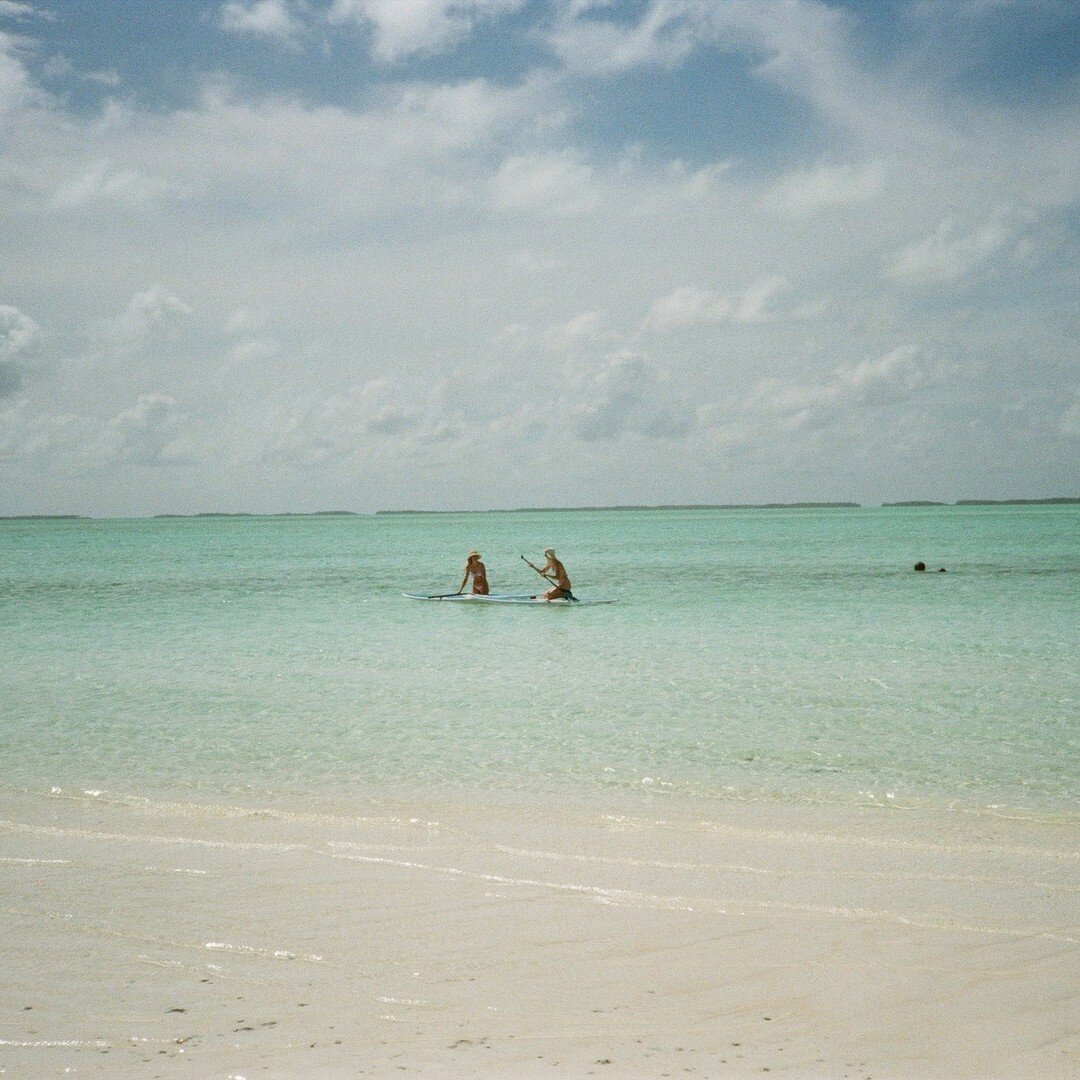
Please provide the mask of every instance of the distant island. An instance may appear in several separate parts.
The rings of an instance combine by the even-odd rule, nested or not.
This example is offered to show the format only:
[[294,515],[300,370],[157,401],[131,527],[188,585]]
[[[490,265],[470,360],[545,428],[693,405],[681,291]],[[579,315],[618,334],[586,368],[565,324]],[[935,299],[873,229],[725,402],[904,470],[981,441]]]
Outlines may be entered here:
[[314,511],[259,513],[239,511],[231,512],[198,512],[189,514],[169,513],[160,513],[152,516],[156,519],[206,518],[263,517],[298,517],[321,516],[360,516],[357,511],[343,510],[320,510]]
[[[508,514],[513,513],[554,513],[644,511],[701,511],[819,509],[861,509],[863,505],[856,502],[805,501],[789,502],[702,504],[631,504],[561,507],[490,508],[485,510],[450,510],[416,509],[381,510],[373,512],[380,516],[431,515],[465,513]],[[1080,504],[1080,495],[1041,498],[989,499],[961,499],[952,503],[932,500],[904,500],[880,503],[881,508],[912,508],[1000,506],[1040,506]],[[327,510],[258,513],[247,511],[207,511],[191,513],[160,513],[146,516],[155,519],[195,519],[337,517],[371,516],[368,512],[335,509]],[[106,520],[78,514],[21,514],[17,515],[0,515],[0,521],[65,521]]]
[[[376,515],[425,515],[467,513],[557,513],[580,512],[641,511],[735,510],[838,509],[862,508],[862,504],[854,502],[782,502],[723,504],[637,504],[564,507],[523,507],[511,509],[489,509],[476,511],[415,509],[383,510],[376,511]],[[1080,497],[1051,497],[1034,499],[978,499],[958,500],[953,503],[925,500],[909,500],[881,503],[882,508],[920,507],[1037,505],[1063,505],[1080,503]]]
[[423,510],[413,509],[376,511],[376,515],[445,514],[468,512],[473,513],[549,513],[631,511],[714,510],[779,509],[820,509],[859,508],[860,504],[852,502],[800,502],[796,503],[726,504],[665,504],[647,505],[641,504],[565,507],[523,507],[511,509],[490,509],[479,511],[441,510]]
[[1015,499],[997,500],[989,499],[967,500],[957,500],[954,505],[959,506],[984,506],[1007,505],[1047,505],[1070,504],[1080,504],[1080,497],[1055,497],[1053,498],[1029,499]]
[[958,500],[953,503],[923,500],[916,500],[882,503],[882,507],[921,507],[964,506],[997,506],[1020,505],[1055,505],[1080,504],[1080,497],[1051,497],[1035,499],[976,499]]

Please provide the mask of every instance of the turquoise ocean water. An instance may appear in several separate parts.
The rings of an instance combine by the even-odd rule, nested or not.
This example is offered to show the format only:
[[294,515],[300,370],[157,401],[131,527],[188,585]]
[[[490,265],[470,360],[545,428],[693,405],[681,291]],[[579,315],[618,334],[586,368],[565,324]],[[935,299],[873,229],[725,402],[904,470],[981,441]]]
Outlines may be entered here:
[[[580,800],[773,798],[1010,808],[1055,813],[1077,810],[1080,659],[1080,506],[648,511],[0,522],[0,785],[17,789],[82,788],[161,796],[342,797],[389,793]],[[576,609],[416,603],[400,592],[455,590],[467,550],[482,550],[494,592],[533,590],[538,580],[520,560],[551,544],[566,561],[579,595],[618,598],[617,605]],[[918,558],[950,573],[913,573]]]

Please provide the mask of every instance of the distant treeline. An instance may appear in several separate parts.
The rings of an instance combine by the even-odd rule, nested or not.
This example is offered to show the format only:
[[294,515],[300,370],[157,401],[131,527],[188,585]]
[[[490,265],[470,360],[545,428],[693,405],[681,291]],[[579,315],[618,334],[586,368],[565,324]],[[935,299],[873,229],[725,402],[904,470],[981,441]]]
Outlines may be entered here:
[[881,503],[882,507],[908,507],[931,506],[988,506],[1021,505],[1052,505],[1075,504],[1080,503],[1080,497],[1054,497],[1037,499],[1006,499],[1002,500],[986,499],[978,499],[958,500],[952,503],[918,500]]
[[961,506],[998,505],[1041,505],[1064,504],[1080,504],[1080,497],[1056,497],[1040,499],[978,500],[958,500],[954,505]]
[[600,506],[558,507],[524,507],[512,509],[490,509],[481,511],[425,510],[382,510],[375,512],[380,515],[439,514],[467,512],[492,513],[540,513],[634,511],[713,510],[774,509],[816,509],[859,508],[860,504],[852,502],[801,502],[797,503],[727,504],[677,504],[641,505],[636,504]]
[[194,518],[222,518],[245,517],[296,517],[319,516],[360,516],[357,512],[345,510],[325,510],[321,511],[299,512],[282,512],[262,514],[250,512],[200,512],[191,514],[163,513],[152,515],[157,519]]
[[[602,506],[556,507],[524,507],[512,509],[491,509],[480,511],[406,509],[375,511],[379,515],[404,515],[470,513],[560,513],[564,512],[710,510],[785,509],[835,509],[862,508],[862,504],[854,502],[772,502],[766,503],[714,504],[634,504]],[[912,500],[881,503],[881,507],[923,507],[1005,505],[1055,505],[1080,503],[1080,497],[1054,497],[1037,499],[971,500],[958,500],[952,503],[923,500]]]

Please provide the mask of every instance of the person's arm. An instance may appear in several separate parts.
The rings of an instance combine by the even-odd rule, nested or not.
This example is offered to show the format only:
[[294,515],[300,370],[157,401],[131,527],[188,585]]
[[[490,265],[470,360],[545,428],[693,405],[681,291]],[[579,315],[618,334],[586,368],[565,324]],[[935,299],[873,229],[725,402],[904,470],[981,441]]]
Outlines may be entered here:
[[465,569],[464,575],[461,583],[457,592],[459,594],[463,591],[468,580],[471,572],[468,564]]
[[549,564],[547,563],[542,567],[537,566],[526,559],[527,564],[542,576],[552,581],[547,572],[549,568]]

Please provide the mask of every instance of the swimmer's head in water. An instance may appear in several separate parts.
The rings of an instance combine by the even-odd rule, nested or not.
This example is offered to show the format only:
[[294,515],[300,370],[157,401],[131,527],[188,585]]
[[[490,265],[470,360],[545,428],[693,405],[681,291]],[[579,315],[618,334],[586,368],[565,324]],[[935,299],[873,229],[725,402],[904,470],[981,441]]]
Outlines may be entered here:
[[914,569],[916,571],[926,571],[926,566],[924,562],[920,561],[915,564]]

